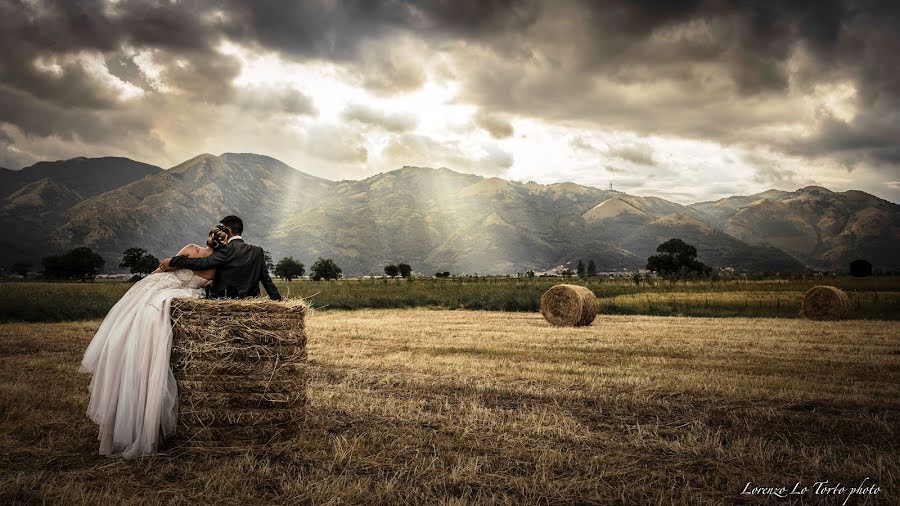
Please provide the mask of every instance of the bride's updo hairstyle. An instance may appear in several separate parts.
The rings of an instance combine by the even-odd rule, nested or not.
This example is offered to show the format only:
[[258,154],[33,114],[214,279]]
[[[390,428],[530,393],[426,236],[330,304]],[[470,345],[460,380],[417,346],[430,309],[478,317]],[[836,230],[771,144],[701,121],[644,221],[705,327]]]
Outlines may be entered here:
[[211,248],[216,249],[226,244],[228,239],[228,228],[224,225],[218,224],[210,230],[207,242],[207,245]]

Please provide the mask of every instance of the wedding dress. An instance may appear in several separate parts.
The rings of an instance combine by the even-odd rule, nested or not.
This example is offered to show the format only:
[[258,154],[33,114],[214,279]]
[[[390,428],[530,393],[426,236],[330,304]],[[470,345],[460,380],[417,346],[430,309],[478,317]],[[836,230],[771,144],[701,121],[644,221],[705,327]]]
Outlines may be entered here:
[[100,455],[121,455],[128,458],[154,453],[160,440],[174,433],[177,420],[177,386],[169,364],[172,335],[169,308],[172,298],[198,298],[204,295],[204,287],[211,282],[188,270],[180,270],[151,274],[136,283],[112,308],[101,324],[86,351],[79,370],[93,374],[90,384],[90,399],[87,414],[99,427]]

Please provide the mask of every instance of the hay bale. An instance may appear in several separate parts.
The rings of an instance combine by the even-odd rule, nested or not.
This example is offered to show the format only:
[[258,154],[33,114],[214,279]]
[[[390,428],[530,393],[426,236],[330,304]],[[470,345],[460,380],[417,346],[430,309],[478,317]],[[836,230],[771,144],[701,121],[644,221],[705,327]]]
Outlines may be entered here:
[[554,286],[545,292],[541,298],[540,309],[543,316],[552,326],[585,326],[590,325],[597,315],[598,302],[594,293],[586,287],[578,285],[562,284]]
[[264,299],[223,300],[195,299],[174,299],[171,305],[173,325],[173,343],[170,361],[178,386],[179,412],[175,441],[184,446],[204,448],[244,448],[290,439],[305,416],[307,379],[305,366],[306,356],[305,316],[308,308],[302,301],[277,302]]
[[831,286],[815,286],[807,292],[803,300],[802,307],[802,313],[807,318],[815,320],[839,320],[845,317],[849,307],[849,300],[845,292],[838,288]]

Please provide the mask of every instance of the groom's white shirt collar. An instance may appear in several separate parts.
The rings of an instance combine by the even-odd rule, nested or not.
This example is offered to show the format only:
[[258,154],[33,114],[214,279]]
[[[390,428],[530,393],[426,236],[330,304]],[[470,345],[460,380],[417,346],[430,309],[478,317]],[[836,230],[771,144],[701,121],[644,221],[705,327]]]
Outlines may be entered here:
[[229,243],[234,240],[238,240],[238,239],[242,240],[242,238],[240,235],[236,235],[231,237],[227,240],[227,243]]

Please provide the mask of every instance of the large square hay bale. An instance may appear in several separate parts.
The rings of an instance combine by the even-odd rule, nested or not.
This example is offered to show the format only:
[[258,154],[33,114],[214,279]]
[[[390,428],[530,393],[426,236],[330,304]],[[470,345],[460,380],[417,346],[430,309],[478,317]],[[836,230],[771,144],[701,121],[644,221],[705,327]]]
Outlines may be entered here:
[[173,343],[170,362],[178,385],[179,411],[176,441],[182,445],[196,447],[231,447],[236,448],[258,446],[288,439],[295,434],[305,415],[307,379],[305,317],[308,307],[300,300],[280,302],[263,299],[174,299],[171,305],[173,325]]

